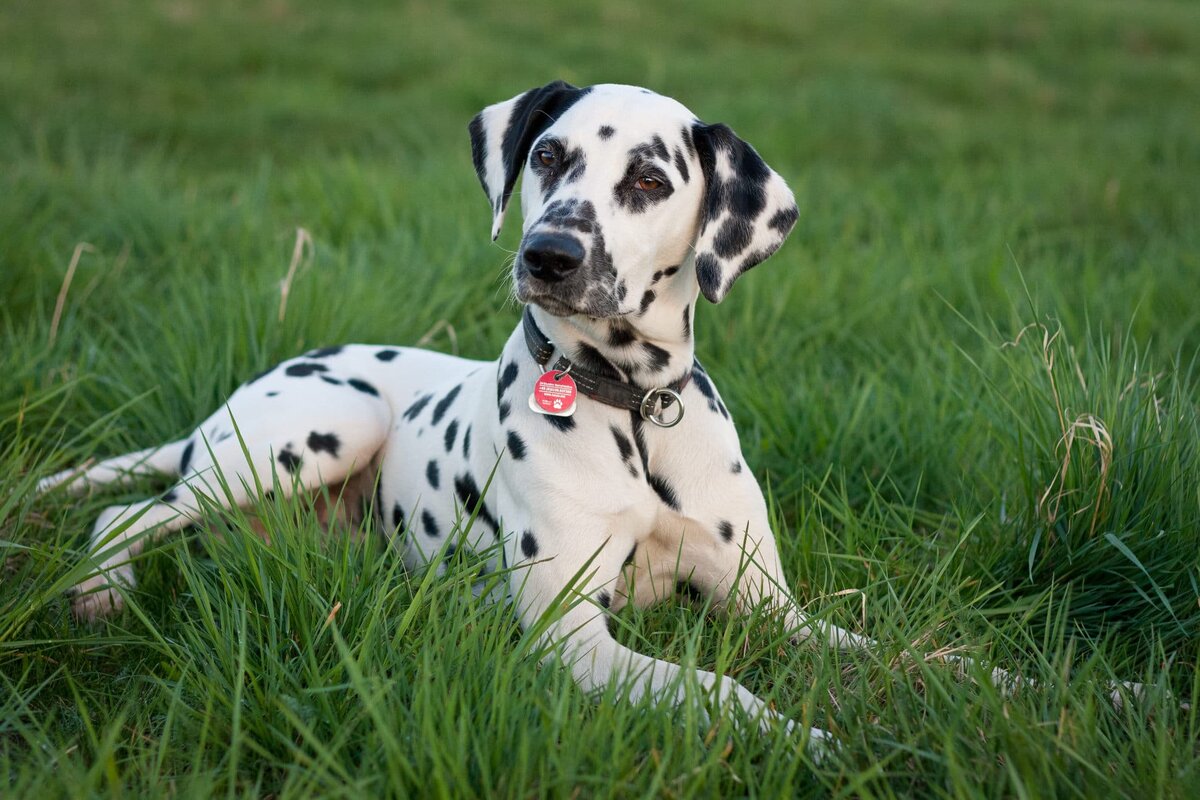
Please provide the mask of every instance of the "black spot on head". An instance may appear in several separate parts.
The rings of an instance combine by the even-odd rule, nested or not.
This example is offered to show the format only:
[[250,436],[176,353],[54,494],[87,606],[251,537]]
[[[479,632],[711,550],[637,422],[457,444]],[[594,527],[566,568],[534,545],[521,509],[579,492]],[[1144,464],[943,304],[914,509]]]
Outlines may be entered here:
[[405,515],[403,510],[398,502],[393,504],[392,515],[392,527],[398,530],[402,529],[405,523]]
[[427,509],[422,512],[422,523],[425,534],[433,539],[439,537],[439,532],[436,520],[430,511]]
[[782,234],[788,233],[798,219],[798,207],[792,206],[787,208],[781,209],[774,214],[768,223],[768,227],[777,231]]
[[645,314],[649,307],[657,297],[653,290],[647,290],[643,295],[639,305],[639,314]]
[[435,406],[432,417],[432,424],[437,425],[441,420],[460,392],[463,385],[459,384],[452,388]]
[[374,357],[378,360],[384,362],[390,362],[400,355],[399,351],[392,349],[385,349],[375,353]]
[[602,608],[607,609],[611,607],[611,594],[606,590],[601,590],[597,596],[598,603]]
[[415,420],[426,406],[432,399],[432,394],[425,394],[419,398],[407,408],[403,414],[403,418],[410,421]]
[[439,466],[436,460],[431,460],[427,463],[426,474],[427,480],[433,489],[439,489],[440,479],[440,473]]
[[601,140],[606,140],[612,137],[616,131],[612,126],[606,125],[602,125],[598,131],[598,135]]
[[685,306],[682,317],[683,323],[683,335],[685,340],[691,338],[691,315],[690,304]]
[[463,474],[455,477],[455,487],[456,493],[467,514],[476,514],[478,518],[482,520],[494,531],[499,531],[498,523],[484,502],[478,487],[472,476],[468,474]]
[[325,375],[321,375],[320,377],[322,381],[328,384],[338,386],[342,385],[343,382],[341,380]]
[[705,603],[705,595],[689,580],[677,580],[676,587],[676,592],[690,602],[701,604]]
[[454,446],[458,430],[458,420],[452,420],[447,427],[444,436],[444,443],[446,452],[449,453]]
[[291,365],[285,369],[285,374],[292,377],[306,377],[315,373],[329,372],[328,367],[322,364],[308,363],[299,363]]
[[685,184],[690,181],[690,172],[688,168],[686,160],[681,149],[677,147],[673,153],[675,166]]
[[523,555],[528,559],[536,557],[538,550],[538,546],[535,538],[531,532],[526,529],[521,536],[520,544]]
[[664,369],[669,365],[670,359],[670,354],[664,349],[658,346],[648,342],[643,342],[642,345],[644,351],[650,362],[650,369],[653,371],[660,371]]
[[649,484],[662,501],[662,502],[675,511],[679,511],[681,507],[677,496],[673,488],[669,485],[665,479],[658,475],[648,474],[647,479]]
[[357,378],[353,378],[346,381],[352,388],[369,395],[378,397],[379,393],[375,387],[366,381]]
[[343,350],[343,346],[332,346],[314,350],[305,354],[305,357],[310,358],[322,358],[334,356],[340,354]]
[[498,418],[499,422],[503,423],[511,411],[511,405],[506,401],[499,404],[498,409]]
[[520,369],[515,361],[509,363],[503,370],[497,382],[497,400],[499,401],[507,390],[517,378]]
[[470,447],[472,426],[470,424],[464,433],[463,444],[463,454],[464,458],[468,458],[470,454]]
[[289,474],[295,474],[301,466],[302,462],[302,458],[286,447],[279,453],[277,460]]
[[309,434],[307,441],[307,445],[314,453],[327,452],[335,458],[338,456],[338,451],[340,447],[340,439],[333,433],[322,434],[314,431]]
[[555,429],[561,432],[569,432],[575,428],[576,423],[573,417],[564,417],[549,415],[542,415]]
[[626,557],[623,562],[623,568],[633,564],[637,549],[636,543],[631,549]]
[[170,503],[176,501],[178,496],[175,490],[170,490],[162,495],[161,500],[163,502]]
[[726,542],[731,542],[734,535],[734,529],[732,525],[729,521],[721,521],[718,526],[718,532],[721,538]]
[[514,459],[519,460],[524,459],[526,454],[526,447],[524,442],[518,433],[511,430],[507,432],[507,446],[509,451]]
[[182,476],[186,474],[192,458],[194,447],[194,442],[189,440],[184,449],[181,458],[179,472]]
[[743,471],[743,466],[740,460],[735,460],[731,466],[731,474],[739,474]]
[[280,393],[277,391],[268,391],[265,396],[268,397],[274,397],[278,395]]

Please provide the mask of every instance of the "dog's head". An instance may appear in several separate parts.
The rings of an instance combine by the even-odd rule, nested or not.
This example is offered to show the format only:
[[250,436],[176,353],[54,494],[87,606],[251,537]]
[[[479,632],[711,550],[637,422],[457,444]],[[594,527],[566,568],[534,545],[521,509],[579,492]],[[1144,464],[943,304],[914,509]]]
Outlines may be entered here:
[[525,173],[522,190],[523,238],[513,271],[517,297],[561,316],[615,317],[645,312],[651,284],[680,270],[713,303],[721,302],[736,278],[774,253],[791,230],[799,213],[785,181],[727,126],[703,124],[679,102],[638,87],[608,84],[579,89],[559,80],[484,109],[469,125],[474,165],[493,210],[492,239],[498,236],[518,175]]

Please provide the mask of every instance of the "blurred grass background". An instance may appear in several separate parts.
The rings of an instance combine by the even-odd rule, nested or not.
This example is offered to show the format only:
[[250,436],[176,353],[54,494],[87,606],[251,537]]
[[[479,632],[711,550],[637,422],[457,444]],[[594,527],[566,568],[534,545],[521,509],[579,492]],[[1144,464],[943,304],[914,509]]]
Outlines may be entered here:
[[[1199,786],[1196,725],[1200,536],[1200,301],[1200,6],[1190,2],[699,2],[563,4],[233,2],[15,2],[0,10],[0,496],[0,765],[13,796],[394,794],[731,795],[749,794],[1193,796]],[[99,630],[73,625],[64,600],[88,528],[101,506],[149,493],[154,484],[80,500],[30,497],[36,478],[72,462],[167,441],[198,422],[247,375],[307,347],[344,341],[413,342],[490,359],[518,319],[503,282],[518,225],[490,244],[488,209],[471,168],[464,125],[483,106],[553,79],[644,84],[738,130],[794,186],[802,217],[789,243],[719,306],[699,309],[698,350],[738,420],[749,464],[769,488],[791,582],[812,610],[880,637],[881,652],[856,658],[789,648],[768,621],[728,622],[678,604],[623,617],[620,636],[641,650],[734,673],[791,716],[835,729],[846,744],[837,758],[815,767],[781,734],[760,738],[678,722],[670,711],[591,702],[555,670],[540,670],[506,610],[473,601],[468,563],[443,580],[405,573],[381,547],[322,541],[302,508],[260,508],[277,522],[273,551],[250,539],[167,545],[142,558],[135,610]],[[921,658],[940,647],[962,647],[1053,684],[1008,700]],[[279,321],[279,289],[299,226],[315,240]],[[1146,701],[1110,710],[1098,681],[1116,677],[1150,683]],[[85,241],[56,329],[53,310],[74,249]]]

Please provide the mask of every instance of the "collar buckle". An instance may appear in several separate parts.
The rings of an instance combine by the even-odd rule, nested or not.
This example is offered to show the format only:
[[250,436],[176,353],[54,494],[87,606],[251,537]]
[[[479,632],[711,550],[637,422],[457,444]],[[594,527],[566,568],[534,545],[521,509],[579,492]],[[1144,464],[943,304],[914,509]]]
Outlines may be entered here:
[[[671,388],[660,387],[648,390],[642,400],[640,406],[640,415],[642,419],[650,422],[659,427],[670,428],[678,424],[684,416],[684,407],[680,394]],[[678,412],[673,419],[667,420],[662,413],[671,405],[678,406]],[[655,404],[661,404],[659,413],[654,413]]]

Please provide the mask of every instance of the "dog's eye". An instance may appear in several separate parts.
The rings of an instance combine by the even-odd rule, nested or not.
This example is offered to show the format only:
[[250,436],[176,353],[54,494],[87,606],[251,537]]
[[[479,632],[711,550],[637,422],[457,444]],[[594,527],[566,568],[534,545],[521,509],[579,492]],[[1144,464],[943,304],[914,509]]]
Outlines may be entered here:
[[637,189],[644,191],[652,191],[662,187],[662,182],[655,178],[648,176],[642,176],[635,184]]
[[555,164],[556,160],[554,152],[549,149],[544,148],[536,151],[536,157],[543,166],[551,166]]

